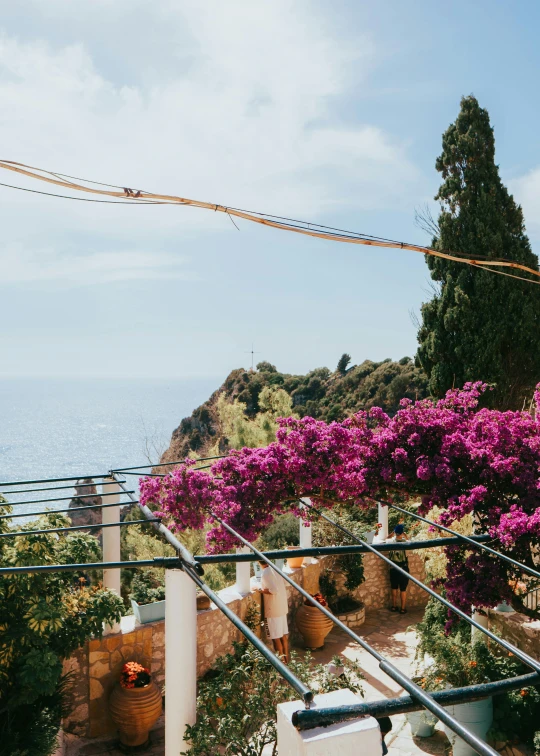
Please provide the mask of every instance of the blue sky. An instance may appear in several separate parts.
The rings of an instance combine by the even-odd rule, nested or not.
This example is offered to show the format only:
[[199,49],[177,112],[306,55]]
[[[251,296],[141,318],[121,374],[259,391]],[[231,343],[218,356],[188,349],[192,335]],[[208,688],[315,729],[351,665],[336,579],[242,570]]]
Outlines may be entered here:
[[[538,82],[540,6],[532,0],[512,4],[495,0],[468,2],[335,2],[218,0],[95,0],[81,4],[61,0],[2,2],[0,21],[0,137],[3,158],[99,180],[284,215],[424,244],[429,240],[414,224],[415,209],[432,202],[440,180],[434,168],[443,132],[458,113],[460,96],[473,92],[492,115],[501,174],[524,208],[527,227],[535,252],[540,252],[540,159]],[[411,316],[430,295],[427,267],[419,254],[329,243],[239,222],[239,232],[225,216],[188,208],[93,205],[36,196],[0,188],[0,297],[2,312],[0,376],[224,377],[231,368],[250,365],[249,348],[287,372],[303,372],[323,364],[333,368],[344,350],[357,362],[415,354],[417,334]],[[0,181],[43,189],[6,173]]]

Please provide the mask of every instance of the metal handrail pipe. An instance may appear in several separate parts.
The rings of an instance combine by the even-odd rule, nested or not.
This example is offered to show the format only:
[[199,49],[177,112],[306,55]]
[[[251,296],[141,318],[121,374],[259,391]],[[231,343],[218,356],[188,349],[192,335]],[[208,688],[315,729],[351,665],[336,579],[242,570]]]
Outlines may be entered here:
[[[9,495],[25,493],[51,492],[53,491],[65,489],[72,489],[75,487],[74,484],[69,484],[71,485],[55,486],[42,488],[20,489],[13,490],[2,492],[0,492],[0,497],[3,493]],[[93,485],[91,484],[82,484],[81,487]],[[77,480],[82,480],[84,479],[77,478]],[[123,481],[124,483],[127,481]]]
[[540,572],[531,568],[492,548],[484,544],[479,543],[468,536],[458,533],[447,527],[437,523],[422,516],[404,509],[387,501],[367,497],[379,503],[390,507],[402,513],[453,535],[463,542],[468,543],[489,553],[494,556],[500,558],[523,572],[535,577],[540,578]]
[[357,537],[350,531],[334,521],[315,507],[306,503],[305,506],[313,510],[321,517],[359,543],[365,545],[370,552],[375,554],[392,568],[398,571],[464,620],[469,624],[474,627],[496,643],[512,653],[526,665],[537,672],[540,672],[540,663],[519,649],[493,633],[489,630],[481,625],[460,609],[452,604],[426,585],[386,557],[374,548]]
[[[0,520],[22,517],[42,516],[42,515],[71,512],[71,513],[94,509],[102,509],[117,506],[131,506],[135,502],[127,502],[123,503],[113,502],[114,503],[109,503],[58,509],[48,509],[37,512],[20,512],[0,515]],[[4,506],[1,503],[0,506]]]
[[[138,470],[150,468],[156,468],[180,464],[186,461],[185,457],[184,459],[161,463],[144,465],[135,466],[131,467],[119,468],[113,469],[112,472],[118,472],[122,473],[126,471]],[[201,461],[215,460],[224,458],[229,455],[220,455],[216,456],[213,456],[191,460],[197,463]]]
[[39,535],[49,533],[56,533],[73,531],[85,529],[98,529],[118,526],[118,527],[135,525],[136,524],[145,524],[148,522],[161,522],[159,519],[155,518],[151,520],[147,519],[141,520],[115,522],[87,525],[83,525],[45,529],[41,529],[26,531],[17,531],[0,533],[0,538],[9,537],[19,537],[31,535]]
[[[52,503],[52,502],[67,501],[91,498],[92,497],[101,497],[116,496],[117,492],[96,493],[84,494],[65,497],[24,501],[16,502],[4,502],[12,506],[17,506],[29,504]],[[135,493],[135,490],[130,490],[129,493]],[[120,507],[122,504],[117,503]]]
[[372,656],[379,661],[379,668],[400,685],[438,718],[482,756],[497,756],[497,752],[474,734],[470,732],[431,697],[378,652],[318,602],[306,591],[294,582],[291,578],[278,568],[255,547],[216,515],[212,513],[212,515],[221,525],[254,553],[272,569],[288,582],[291,586],[305,597],[311,604],[315,606],[335,624],[354,640]]
[[182,566],[177,557],[156,557],[152,559],[128,561],[87,563],[56,565],[35,565],[4,567],[0,567],[0,576],[6,575],[29,574],[47,572],[57,572],[80,571],[98,569],[114,569],[118,568],[127,569],[137,569],[146,567],[161,568],[172,568]]
[[[409,695],[401,697],[335,707],[326,707],[318,709],[300,710],[292,714],[292,723],[300,731],[323,727],[364,716],[383,717],[418,711],[425,708]],[[528,674],[503,680],[442,691],[428,693],[436,702],[444,706],[461,703],[476,701],[511,690],[532,686],[540,684],[540,674],[532,672]]]
[[[28,480],[9,482],[0,482],[0,487],[6,487],[18,485],[27,485],[59,482],[76,481],[86,479],[103,479],[111,476],[109,472],[104,474],[81,475],[72,477],[50,478],[46,479]],[[1,493],[8,493],[6,492],[0,492]]]
[[265,643],[249,628],[238,617],[216,593],[215,594],[187,564],[183,566],[184,571],[217,607],[258,651],[259,651],[276,670],[302,698],[308,709],[313,699],[313,692],[301,681],[296,677],[285,663],[267,647]]
[[[262,552],[270,559],[284,559],[294,557],[317,557],[329,555],[336,555],[359,554],[368,552],[367,548],[361,545],[346,545],[342,546],[332,546],[300,548],[292,550],[275,550]],[[460,542],[455,538],[439,538],[422,541],[410,541],[393,544],[386,543],[374,544],[374,548],[378,551],[404,550],[404,551],[424,549],[436,546],[455,545]],[[253,558],[250,554],[234,553],[225,553],[227,554],[196,555],[195,560],[201,564],[208,564],[252,562]],[[474,537],[480,540],[487,540],[491,537],[487,534]]]
[[129,497],[133,503],[137,503],[140,509],[149,522],[154,522],[153,526],[156,532],[160,533],[175,550],[185,563],[191,566],[198,575],[204,575],[204,569],[201,564],[198,564],[194,557],[189,551],[161,521],[156,521],[153,513],[147,506],[142,504],[127,490],[122,482],[118,480],[117,475],[114,471],[111,471],[110,476]]

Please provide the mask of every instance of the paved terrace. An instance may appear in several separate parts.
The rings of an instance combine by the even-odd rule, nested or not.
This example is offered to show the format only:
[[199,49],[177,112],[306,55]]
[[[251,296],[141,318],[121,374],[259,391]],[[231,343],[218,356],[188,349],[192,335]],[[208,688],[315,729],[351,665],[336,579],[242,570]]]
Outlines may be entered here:
[[[357,632],[401,670],[410,675],[414,656],[415,636],[409,628],[422,619],[423,610],[413,610],[405,615],[395,614],[385,609],[368,611],[364,625]],[[339,629],[334,629],[327,637],[324,649],[314,653],[316,663],[328,663],[334,655],[341,654],[360,663],[365,675],[364,688],[366,700],[377,700],[385,697],[392,698],[402,693],[401,687],[390,678],[379,670],[376,660],[355,645],[353,641]],[[392,717],[393,729],[386,739],[390,756],[404,756],[421,754],[442,755],[449,751],[449,744],[443,732],[437,730],[434,737],[413,739],[404,714]],[[68,736],[66,756],[122,756],[112,740],[84,740]],[[151,745],[140,753],[146,756],[164,756],[164,721],[160,720],[153,732]]]

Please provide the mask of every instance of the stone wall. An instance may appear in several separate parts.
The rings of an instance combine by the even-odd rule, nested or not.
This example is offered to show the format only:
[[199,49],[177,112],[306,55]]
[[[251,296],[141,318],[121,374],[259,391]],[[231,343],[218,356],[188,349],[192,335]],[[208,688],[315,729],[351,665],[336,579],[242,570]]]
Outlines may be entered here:
[[540,620],[534,620],[518,612],[511,613],[489,610],[489,629],[499,634],[505,639],[535,659],[540,660]]
[[[70,693],[72,713],[64,723],[64,730],[83,736],[90,737],[113,734],[115,730],[108,713],[108,699],[123,664],[128,661],[137,661],[149,668],[158,687],[163,687],[165,670],[164,621],[135,626],[135,617],[127,617],[122,620],[122,631],[104,636],[101,640],[91,640],[65,663],[65,671],[71,673]],[[210,669],[218,657],[232,650],[232,641],[241,640],[241,634],[217,608],[211,608],[197,612],[197,671],[199,678]],[[374,555],[364,555],[365,581],[355,592],[355,597],[365,603],[367,612],[390,605],[389,567]],[[312,594],[319,591],[319,577],[323,560],[313,562],[295,570],[287,570],[292,580]],[[258,592],[242,597],[232,586],[218,593],[237,616],[244,620],[250,603],[254,601],[260,607],[261,597]],[[298,643],[301,638],[295,627],[294,618],[297,610],[304,598],[287,583],[289,603],[288,620],[292,643]],[[409,562],[412,575],[425,580],[421,554],[409,552]],[[410,583],[408,593],[410,606],[426,605],[427,595]]]
[[[389,566],[374,554],[363,554],[365,581],[350,595],[365,604],[367,610],[382,608],[390,604],[390,593]],[[407,590],[407,605],[411,607],[426,606],[428,597],[425,591],[410,581]],[[425,580],[424,561],[421,552],[408,552],[408,558],[410,574],[424,582]],[[344,595],[350,593],[344,588],[345,577],[341,571],[337,571],[333,574],[339,594]]]

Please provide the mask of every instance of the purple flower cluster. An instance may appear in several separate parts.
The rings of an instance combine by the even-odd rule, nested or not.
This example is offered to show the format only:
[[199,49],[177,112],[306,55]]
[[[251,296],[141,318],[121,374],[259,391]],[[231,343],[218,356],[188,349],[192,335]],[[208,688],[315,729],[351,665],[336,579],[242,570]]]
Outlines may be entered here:
[[[214,515],[226,521],[248,539],[254,539],[284,509],[297,506],[299,497],[310,496],[323,506],[345,501],[366,507],[364,496],[394,497],[397,501],[420,495],[424,514],[436,506],[444,510],[441,521],[444,525],[473,512],[480,529],[491,534],[498,548],[531,565],[532,547],[540,542],[540,422],[529,413],[478,409],[479,398],[488,386],[479,382],[449,392],[442,400],[402,401],[400,409],[392,419],[379,408],[357,414],[342,422],[325,423],[309,417],[280,419],[277,440],[265,448],[237,450],[213,465],[210,471],[197,471],[189,459],[164,478],[146,478],[141,481],[141,502],[158,506],[178,530],[212,525],[207,537],[209,550],[220,551],[238,544],[215,520]],[[449,549],[450,564],[446,589],[452,600],[462,607],[494,605],[508,588],[508,564],[480,554],[459,549]],[[540,413],[540,386],[534,396]]]

